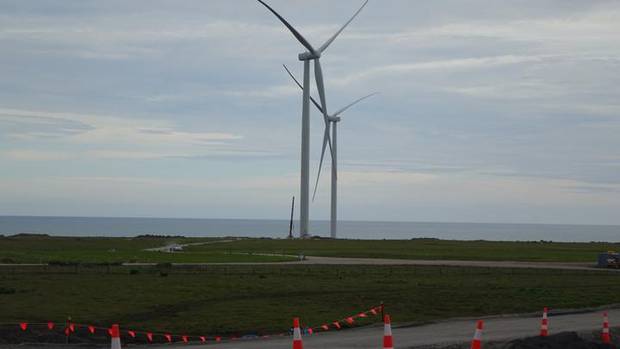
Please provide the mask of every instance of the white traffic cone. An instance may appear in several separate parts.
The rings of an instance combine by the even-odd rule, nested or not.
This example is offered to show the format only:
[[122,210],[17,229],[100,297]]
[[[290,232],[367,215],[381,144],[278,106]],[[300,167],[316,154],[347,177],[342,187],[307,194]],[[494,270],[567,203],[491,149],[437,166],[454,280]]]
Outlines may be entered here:
[[293,341],[293,349],[303,349],[303,344],[301,335],[299,318],[294,318]]
[[120,331],[119,326],[118,324],[113,324],[111,328],[110,334],[111,336],[111,349],[121,349]]
[[391,321],[390,316],[386,314],[384,317],[384,330],[383,345],[383,349],[392,349],[394,348],[393,343],[393,339],[391,327]]
[[602,342],[606,344],[610,344],[611,342],[611,338],[609,328],[609,324],[608,315],[606,311],[603,315],[604,319],[602,332],[601,337]]
[[546,307],[544,307],[543,312],[543,316],[541,322],[541,326],[540,335],[541,337],[545,337],[548,336],[549,330],[548,325],[549,327],[548,316],[548,308]]
[[483,325],[484,325],[482,320],[478,320],[476,327],[476,330],[470,346],[471,349],[481,349],[482,347],[482,337]]

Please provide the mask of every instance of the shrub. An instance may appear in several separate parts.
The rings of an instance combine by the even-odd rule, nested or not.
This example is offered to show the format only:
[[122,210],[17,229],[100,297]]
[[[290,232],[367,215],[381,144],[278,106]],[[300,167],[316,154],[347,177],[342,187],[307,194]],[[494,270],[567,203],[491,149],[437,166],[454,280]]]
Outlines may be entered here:
[[16,290],[14,288],[0,287],[0,294],[15,294],[16,292]]

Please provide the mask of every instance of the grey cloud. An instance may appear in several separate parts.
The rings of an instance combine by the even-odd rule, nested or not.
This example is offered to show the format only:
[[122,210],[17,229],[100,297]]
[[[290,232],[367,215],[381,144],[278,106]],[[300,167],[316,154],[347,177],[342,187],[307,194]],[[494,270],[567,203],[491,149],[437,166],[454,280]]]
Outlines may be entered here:
[[[583,1],[575,0],[502,2],[493,0],[457,1],[371,0],[368,7],[323,56],[330,110],[375,90],[382,94],[346,114],[339,128],[342,169],[360,172],[382,170],[477,178],[515,176],[534,183],[542,179],[572,180],[594,188],[616,185],[620,181],[617,160],[619,117],[620,52],[616,43],[620,20],[620,7],[616,1]],[[0,60],[0,107],[7,109],[43,110],[84,115],[107,115],[125,122],[112,125],[95,140],[84,136],[80,144],[106,158],[101,171],[127,171],[126,175],[142,175],[147,171],[173,177],[183,173],[246,177],[298,172],[300,95],[279,65],[286,62],[299,75],[302,66],[296,57],[303,47],[256,1],[153,1],[66,2],[44,1],[6,1],[0,4],[0,44],[4,48]],[[297,1],[269,0],[314,43],[325,40],[361,1],[313,1],[312,5]],[[22,118],[19,124],[0,117],[2,134],[30,134],[29,139],[13,140],[6,147],[27,146],[33,153],[21,153],[22,158],[53,157],[34,153],[43,135],[57,137],[78,135],[100,125],[75,117],[65,121]],[[322,121],[319,114],[312,114],[312,160],[319,157]],[[40,173],[62,171],[62,167],[49,163]],[[109,143],[109,139],[133,144],[129,150]],[[45,140],[45,147],[62,147],[54,139]],[[87,167],[77,159],[73,167],[88,173]],[[136,159],[131,164],[115,162],[118,158]],[[146,141],[132,142],[137,136]],[[153,159],[145,165],[140,159]],[[123,134],[130,127],[136,132]],[[548,207],[558,213],[562,208]]]
[[596,186],[592,185],[577,185],[565,187],[567,191],[571,191],[576,193],[597,194],[615,194],[620,193],[620,187],[616,186],[604,185],[600,185]]
[[73,120],[60,118],[41,116],[36,116],[16,115],[9,113],[0,113],[0,135],[4,134],[5,136],[16,137],[21,139],[28,138],[33,139],[41,137],[44,138],[52,138],[70,136],[86,132],[95,129],[91,125]]

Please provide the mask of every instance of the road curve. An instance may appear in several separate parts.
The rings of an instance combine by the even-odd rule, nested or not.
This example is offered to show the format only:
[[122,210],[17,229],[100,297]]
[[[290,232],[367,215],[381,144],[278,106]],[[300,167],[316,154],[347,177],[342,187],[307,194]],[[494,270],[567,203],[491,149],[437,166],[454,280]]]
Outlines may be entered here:
[[[412,348],[433,345],[449,345],[471,341],[477,319],[459,319],[419,326],[393,326],[393,333],[395,346],[401,348]],[[334,331],[304,337],[304,347],[308,349],[373,349],[380,348],[382,343],[383,326],[372,326],[338,332]],[[484,317],[485,325],[483,336],[483,341],[502,341],[538,335],[540,324],[540,315],[530,315],[521,317],[514,316]],[[550,314],[549,327],[551,334],[568,331],[599,331],[602,323],[601,310],[583,313]],[[214,348],[223,349],[290,349],[292,341],[290,337],[269,339],[241,341],[217,344]],[[609,319],[620,319],[620,309],[609,310]],[[149,348],[188,348],[187,344],[181,345],[169,345]],[[196,348],[201,347],[209,348],[210,345],[192,345]]]
[[173,243],[163,246],[152,248],[144,249],[144,251],[157,252],[170,252],[170,248],[177,246],[183,248],[193,246],[197,246],[213,244],[233,242],[237,240],[230,239],[226,239],[228,240],[218,240],[203,242],[189,243],[181,244]]

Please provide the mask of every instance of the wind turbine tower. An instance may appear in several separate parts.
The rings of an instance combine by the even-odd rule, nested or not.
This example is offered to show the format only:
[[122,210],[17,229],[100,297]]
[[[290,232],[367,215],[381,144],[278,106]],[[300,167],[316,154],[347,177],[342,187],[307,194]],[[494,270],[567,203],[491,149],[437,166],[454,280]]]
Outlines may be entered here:
[[309,231],[309,188],[310,166],[309,162],[310,144],[310,121],[309,117],[310,89],[310,61],[314,61],[315,80],[319,94],[325,126],[325,130],[323,148],[323,153],[328,143],[332,152],[331,138],[329,132],[329,125],[322,68],[320,62],[321,55],[337,37],[362,10],[369,0],[366,0],[358,10],[341,28],[320,47],[316,49],[287,21],[278,13],[266,3],[262,0],[257,0],[282,22],[293,35],[308,51],[298,54],[298,59],[303,62],[304,69],[302,105],[301,157],[300,196],[300,237],[305,238],[310,236]]
[[[337,238],[337,154],[337,125],[341,120],[340,115],[348,109],[358,103],[368,98],[377,94],[378,93],[372,93],[356,100],[338,111],[332,115],[328,115],[329,124],[327,126],[328,131],[331,125],[331,132],[332,150],[331,154],[332,158],[331,177],[330,225],[330,235],[333,239]],[[313,197],[313,201],[317,191],[325,150],[325,146],[322,151]],[[284,64],[284,68],[295,83],[303,90],[303,87]],[[310,96],[311,101],[320,112],[324,112],[322,108],[316,100]],[[324,145],[327,139],[324,137]]]

